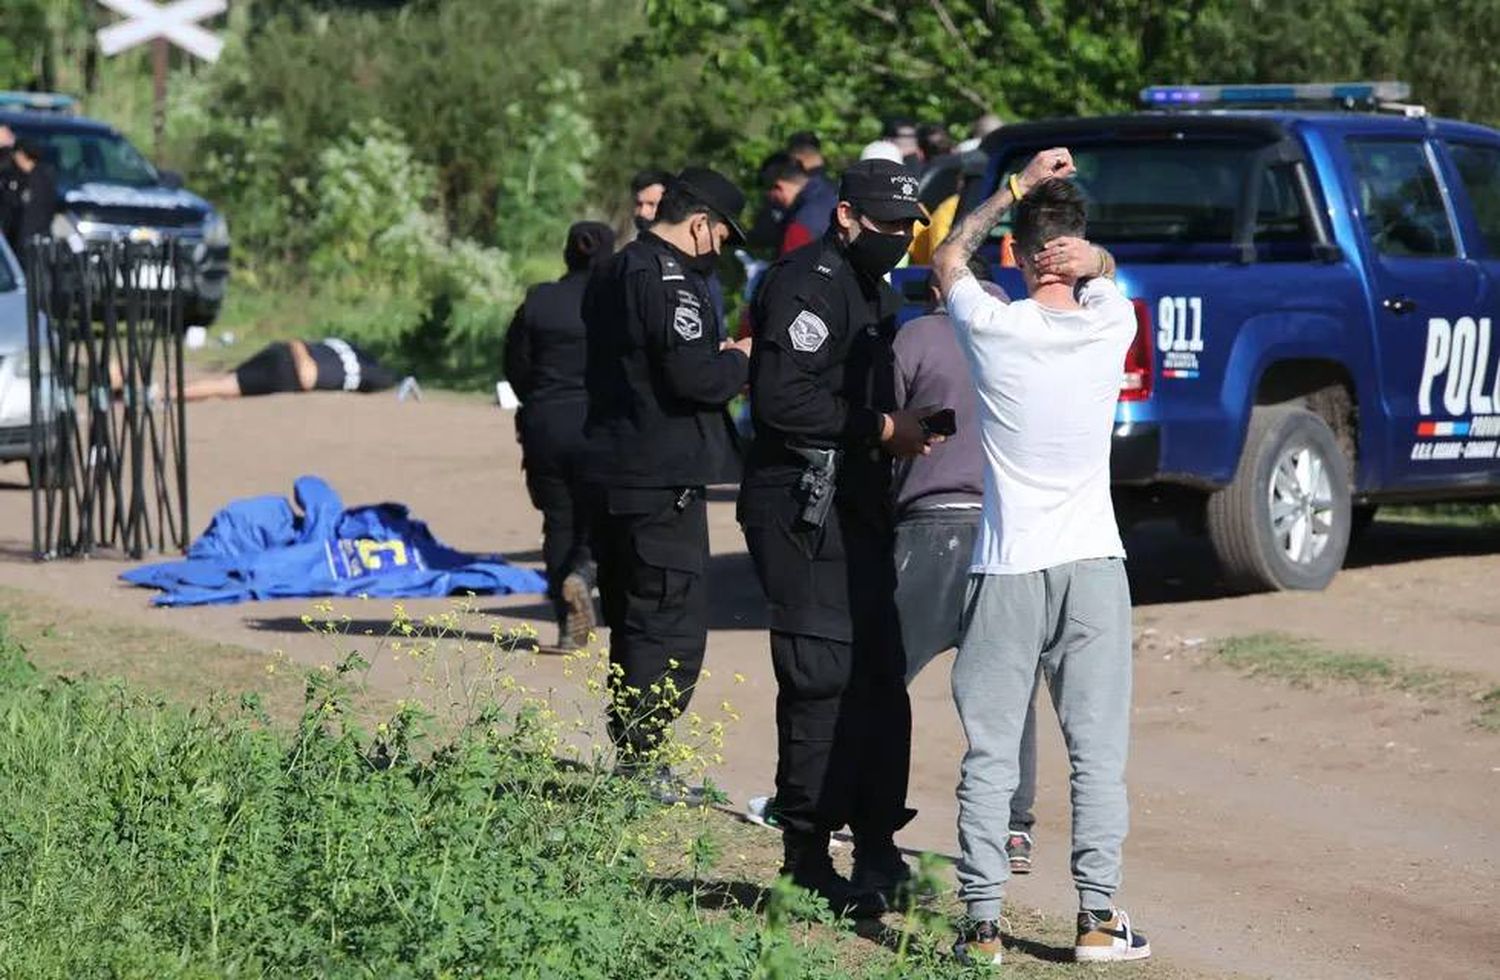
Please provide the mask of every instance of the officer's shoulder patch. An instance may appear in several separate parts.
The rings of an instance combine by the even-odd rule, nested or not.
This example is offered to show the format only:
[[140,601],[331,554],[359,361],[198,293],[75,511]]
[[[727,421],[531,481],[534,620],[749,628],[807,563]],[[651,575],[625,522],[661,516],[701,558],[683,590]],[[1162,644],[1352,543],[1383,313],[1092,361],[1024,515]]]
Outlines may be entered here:
[[826,323],[821,317],[809,310],[803,309],[788,327],[788,335],[793,349],[800,352],[809,353],[818,351],[826,341],[829,332]]
[[673,330],[685,341],[691,342],[700,339],[703,334],[703,327],[701,314],[698,307],[685,304],[676,307],[673,316]]
[[659,253],[658,260],[662,282],[686,280],[681,264],[672,256],[665,253]]

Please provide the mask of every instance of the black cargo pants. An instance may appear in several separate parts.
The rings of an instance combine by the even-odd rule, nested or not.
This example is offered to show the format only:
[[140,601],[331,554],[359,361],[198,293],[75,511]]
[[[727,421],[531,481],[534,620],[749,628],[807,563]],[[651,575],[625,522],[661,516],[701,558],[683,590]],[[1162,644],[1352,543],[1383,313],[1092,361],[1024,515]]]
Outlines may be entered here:
[[906,799],[910,764],[911,710],[904,682],[904,656],[894,600],[893,530],[880,505],[864,508],[837,503],[822,528],[808,528],[797,520],[799,506],[790,487],[753,487],[742,490],[740,514],[747,545],[769,604],[773,668],[778,682],[776,806],[777,819],[791,832],[822,834],[849,825],[858,840],[886,841],[911,818]]
[[590,542],[590,519],[571,460],[528,451],[524,461],[526,486],[533,505],[543,516],[543,558],[548,585],[548,596],[552,601],[558,623],[565,621],[566,605],[562,599],[562,584],[569,574],[578,573],[592,586],[595,580],[595,571]]
[[623,764],[641,760],[675,719],[686,709],[699,676],[706,648],[708,614],[705,575],[709,549],[704,488],[641,489],[589,488],[592,537],[603,616],[610,630],[611,691],[610,732]]

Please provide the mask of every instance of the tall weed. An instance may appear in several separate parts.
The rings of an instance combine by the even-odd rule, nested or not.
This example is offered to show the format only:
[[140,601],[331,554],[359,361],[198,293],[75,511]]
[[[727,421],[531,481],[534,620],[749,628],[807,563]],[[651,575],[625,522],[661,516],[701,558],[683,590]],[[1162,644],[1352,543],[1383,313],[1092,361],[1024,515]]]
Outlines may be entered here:
[[[290,732],[269,723],[252,697],[185,710],[116,686],[43,678],[25,662],[23,652],[0,631],[0,918],[0,973],[11,976],[470,976],[616,978],[826,977],[839,974],[831,953],[786,927],[784,911],[803,898],[773,893],[769,917],[702,917],[687,896],[657,890],[647,868],[656,810],[639,784],[611,776],[579,720],[571,728],[552,702],[525,689],[510,670],[528,638],[524,631],[493,630],[489,641],[467,639],[458,614],[416,622],[398,608],[388,641],[352,643],[339,620],[308,621],[341,645],[400,660],[445,691],[432,710],[410,701],[367,730],[361,680],[370,665],[360,652],[308,675],[304,711]],[[607,688],[607,658],[585,651],[567,663],[593,693]],[[691,719],[686,726],[707,752],[722,735],[722,725]],[[716,856],[713,844],[698,842],[691,859],[706,872]]]

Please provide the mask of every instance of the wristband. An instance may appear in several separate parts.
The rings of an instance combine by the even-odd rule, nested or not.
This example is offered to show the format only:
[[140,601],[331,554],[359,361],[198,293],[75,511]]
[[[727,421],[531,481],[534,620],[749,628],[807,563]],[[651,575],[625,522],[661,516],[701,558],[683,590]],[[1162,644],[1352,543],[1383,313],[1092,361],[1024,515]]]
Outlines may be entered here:
[[1008,176],[1008,186],[1012,194],[1014,201],[1021,201],[1023,194],[1019,185],[1017,174],[1013,173]]

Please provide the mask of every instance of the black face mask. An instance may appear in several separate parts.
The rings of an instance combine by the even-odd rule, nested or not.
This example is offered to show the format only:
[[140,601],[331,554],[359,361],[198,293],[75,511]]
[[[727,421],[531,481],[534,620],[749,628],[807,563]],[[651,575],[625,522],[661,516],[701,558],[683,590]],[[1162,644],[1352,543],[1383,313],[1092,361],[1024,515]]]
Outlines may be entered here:
[[[693,272],[705,277],[711,274],[716,270],[720,257],[720,252],[711,250],[688,258],[685,264]],[[711,247],[714,241],[712,230],[709,230],[709,243]],[[694,246],[697,247],[697,237],[694,235]]]
[[642,233],[646,232],[649,228],[652,222],[651,220],[641,215],[636,215],[633,219],[634,226],[637,232]]
[[848,261],[859,272],[872,279],[877,279],[894,269],[908,249],[911,239],[909,235],[879,233],[863,227],[858,237],[847,246]]

